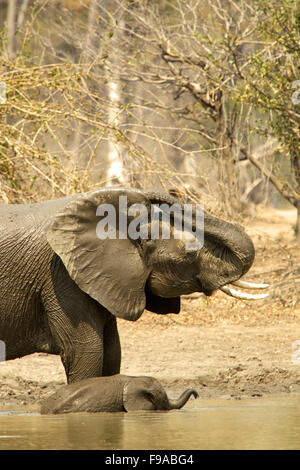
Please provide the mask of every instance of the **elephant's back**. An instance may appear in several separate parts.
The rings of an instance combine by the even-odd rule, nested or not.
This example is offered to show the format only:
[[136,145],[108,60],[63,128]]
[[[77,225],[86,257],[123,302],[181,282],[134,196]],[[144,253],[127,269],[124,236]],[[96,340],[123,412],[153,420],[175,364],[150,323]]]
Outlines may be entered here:
[[81,412],[109,412],[124,411],[123,404],[123,384],[124,378],[128,380],[128,377],[118,374],[114,376],[103,377],[95,377],[87,379],[74,383],[60,387],[57,391],[43,402],[41,408],[41,414],[55,414]]
[[[45,202],[42,203],[13,205],[9,204],[0,204],[0,286],[6,293],[14,291],[16,296],[22,296],[25,290],[29,296],[28,290],[34,291],[37,287],[37,283],[43,281],[39,280],[43,276],[36,276],[37,272],[45,272],[45,266],[48,266],[53,256],[53,251],[46,239],[45,231],[54,216],[68,204],[75,196],[72,196],[58,200]],[[0,311],[1,309],[1,298],[0,300]]]
[[24,204],[0,204],[0,238],[2,234],[7,237],[11,233],[15,233],[17,232],[21,234],[29,231],[32,229],[36,231],[41,232],[47,227],[53,216],[61,210],[72,200],[79,195],[74,195],[60,199],[38,203]]

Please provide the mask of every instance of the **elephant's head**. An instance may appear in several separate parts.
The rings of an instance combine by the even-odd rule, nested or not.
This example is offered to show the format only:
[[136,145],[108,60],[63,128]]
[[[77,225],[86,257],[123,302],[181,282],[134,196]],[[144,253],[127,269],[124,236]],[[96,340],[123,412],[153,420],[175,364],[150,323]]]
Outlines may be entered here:
[[152,410],[166,410],[179,409],[183,407],[192,395],[196,398],[199,396],[196,390],[190,389],[185,390],[178,399],[173,400],[169,399],[165,391],[159,381],[152,377],[132,377],[124,384],[123,391],[123,406],[125,411]]
[[[79,195],[51,220],[47,232],[47,239],[52,248],[62,260],[71,277],[79,287],[116,316],[129,320],[137,320],[146,308],[157,313],[178,313],[180,309],[180,295],[203,291],[208,296],[218,289],[227,290],[226,285],[238,280],[249,270],[254,258],[254,248],[252,242],[245,232],[236,226],[207,214],[204,215],[204,245],[194,250],[187,249],[187,240],[174,238],[175,224],[172,218],[170,223],[171,237],[151,236],[153,209],[163,203],[171,205],[180,202],[170,195],[132,189],[108,188]],[[140,232],[149,236],[138,237],[133,229],[139,226]],[[140,214],[144,212],[142,220],[132,208],[138,208]],[[160,228],[164,225],[159,221]]]

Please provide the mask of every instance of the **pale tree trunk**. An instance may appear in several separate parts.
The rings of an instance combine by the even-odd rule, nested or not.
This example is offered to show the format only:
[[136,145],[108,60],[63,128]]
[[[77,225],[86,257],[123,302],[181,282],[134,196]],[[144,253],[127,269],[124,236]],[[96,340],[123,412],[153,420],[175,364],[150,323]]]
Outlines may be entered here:
[[[99,41],[101,24],[101,18],[103,11],[111,4],[110,0],[91,0],[89,7],[87,30],[80,62],[87,65],[85,66],[87,72],[90,64],[100,51],[101,45]],[[122,150],[120,145],[114,141],[112,136],[108,136],[107,153],[101,155],[104,161],[105,173],[102,177],[106,185],[121,184],[126,184],[125,171],[122,160]],[[107,89],[107,97],[110,103],[108,110],[108,122],[117,129],[120,122],[119,113],[119,105],[121,101],[121,92],[117,76],[112,80],[108,69],[106,73]],[[88,155],[84,154],[82,133],[84,129],[84,123],[79,123],[74,136],[73,145],[73,149],[74,159],[77,160],[80,166],[86,167],[88,163]],[[109,53],[112,64],[117,63],[118,58],[117,52],[120,45],[122,20],[119,19],[113,38],[111,40],[111,47]],[[87,82],[84,86],[88,87]]]
[[9,59],[13,59],[15,57],[16,53],[16,41],[17,19],[17,0],[8,0],[7,15],[7,41],[8,39],[7,48],[7,54]]
[[29,0],[23,0],[20,6],[18,15],[17,20],[17,28],[20,29],[22,28],[24,21],[26,12],[29,2]]
[[[124,168],[123,157],[122,159],[124,151],[118,143],[111,136],[108,143],[107,163],[107,167],[106,178],[107,185],[122,184],[127,184],[126,169]],[[120,104],[121,96],[120,88],[118,83],[110,81],[108,85],[108,97],[111,104],[108,115],[108,120],[114,127],[118,128],[120,121],[118,105]]]
[[21,29],[23,25],[25,17],[27,7],[28,7],[29,0],[23,0],[20,5],[18,10],[18,0],[8,0],[7,13],[7,55],[9,59],[13,59],[17,52],[17,46],[16,33],[17,29]]
[[[118,49],[122,43],[122,39],[123,33],[122,28],[124,25],[124,20],[119,17],[118,23],[115,29],[114,36],[111,41],[111,48],[109,55],[111,62],[110,66],[114,69],[114,77],[112,81],[109,70],[107,70],[108,96],[110,104],[108,112],[108,123],[117,129],[121,122],[121,116],[120,105],[122,101],[120,83],[116,74],[117,67],[113,67],[118,64]],[[108,143],[107,163],[106,180],[107,185],[122,184],[128,183],[128,179],[126,169],[124,166],[124,151],[119,143],[111,136]]]
[[[86,64],[85,69],[87,72],[89,62],[92,60],[96,52],[97,44],[97,36],[98,26],[97,19],[99,11],[99,0],[91,0],[89,7],[87,30],[86,36],[84,42],[82,53],[80,59],[80,63]],[[88,159],[86,155],[82,156],[80,151],[82,142],[82,132],[84,128],[84,124],[80,122],[76,130],[73,141],[73,147],[74,160],[81,166],[85,167]],[[88,86],[85,82],[86,88]]]

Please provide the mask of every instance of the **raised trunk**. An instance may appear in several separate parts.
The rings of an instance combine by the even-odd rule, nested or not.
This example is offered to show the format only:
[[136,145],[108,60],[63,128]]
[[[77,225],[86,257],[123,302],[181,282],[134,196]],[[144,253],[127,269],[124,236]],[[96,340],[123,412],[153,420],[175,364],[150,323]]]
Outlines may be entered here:
[[188,389],[184,391],[178,399],[173,400],[169,400],[169,409],[179,409],[183,407],[192,395],[196,398],[199,396],[197,391],[193,389]]
[[[223,251],[224,258],[230,259],[236,268],[237,274],[240,277],[249,270],[254,260],[255,252],[252,241],[248,235],[240,228],[238,226],[212,216],[208,214],[204,214],[204,242],[211,240],[216,244],[216,247],[220,246],[220,252]],[[229,281],[235,280],[230,277]]]
[[[211,252],[213,262],[219,264],[209,273],[205,273],[209,285],[209,275],[215,275],[219,278],[218,281],[222,280],[221,285],[237,280],[247,272],[253,263],[255,255],[254,247],[251,239],[243,230],[236,225],[230,223],[206,213],[204,213],[204,248]],[[158,191],[146,191],[145,194],[150,199],[152,204],[157,204],[166,203],[170,205],[174,203],[179,202],[177,198]],[[224,269],[224,274],[222,274],[222,261],[226,262]],[[217,283],[217,278],[213,283]]]

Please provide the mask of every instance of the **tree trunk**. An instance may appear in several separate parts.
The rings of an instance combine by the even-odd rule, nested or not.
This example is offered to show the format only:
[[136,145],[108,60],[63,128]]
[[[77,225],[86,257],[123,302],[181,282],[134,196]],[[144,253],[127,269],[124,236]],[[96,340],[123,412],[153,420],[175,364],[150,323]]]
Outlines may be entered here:
[[297,215],[295,231],[296,240],[299,244],[300,242],[300,200],[298,200],[297,203]]
[[9,59],[13,59],[15,57],[16,53],[16,40],[17,18],[17,0],[8,0],[7,15],[7,37],[8,41],[7,46],[7,54]]
[[[116,142],[112,140],[110,136],[108,144],[107,164],[108,164],[106,176],[107,185],[111,186],[115,184],[126,184],[127,180],[126,179],[122,156],[123,150],[120,145]],[[118,104],[120,103],[121,97],[119,83],[110,81],[108,83],[108,96],[110,103],[109,114],[108,118],[110,124],[112,124],[117,128],[120,123],[120,119],[119,115]]]
[[218,164],[218,180],[219,192],[222,199],[227,210],[228,214],[233,214],[240,209],[240,199],[238,191],[238,184],[235,165],[231,147],[232,142],[229,133],[224,100],[222,94],[220,94],[219,101],[219,108],[216,121],[217,138],[218,148],[217,154]]
[[22,28],[24,22],[26,11],[28,6],[29,0],[23,0],[20,7],[17,19],[17,28],[20,29]]
[[[89,70],[89,64],[95,59],[101,48],[99,41],[100,36],[99,32],[103,26],[101,19],[101,15],[105,9],[109,6],[109,0],[102,1],[102,3],[97,0],[91,0],[89,7],[87,30],[80,62],[86,65],[85,69]],[[114,184],[126,184],[125,171],[122,159],[122,150],[120,145],[113,140],[113,136],[108,135],[107,151],[103,157],[106,174],[105,177],[105,185],[110,186]],[[108,111],[108,122],[117,129],[120,122],[120,113],[119,104],[121,101],[121,91],[117,76],[112,80],[109,69],[107,72],[107,97],[109,101]],[[73,145],[74,159],[78,162],[80,167],[86,168],[88,164],[88,156],[81,149],[84,145],[82,134],[85,126],[80,122],[74,136]],[[117,53],[119,46],[122,42],[121,32],[122,22],[122,18],[120,18],[115,28],[114,35],[112,39],[109,54],[112,64],[118,63],[118,57]]]
[[[121,115],[120,106],[122,98],[119,78],[116,73],[118,62],[118,50],[122,41],[124,21],[122,17],[118,18],[118,22],[115,27],[114,36],[111,40],[111,46],[109,54],[111,61],[110,65],[114,70],[115,75],[112,81],[109,70],[107,70],[108,96],[109,101],[108,118],[108,122],[117,129],[121,122]],[[106,181],[109,186],[116,184],[125,184],[129,181],[126,175],[126,170],[124,167],[123,159],[124,155],[124,150],[120,144],[110,135],[108,145],[107,164]]]
[[291,153],[292,173],[292,177],[293,183],[295,190],[295,192],[298,196],[296,201],[294,204],[297,209],[297,217],[295,231],[296,240],[299,244],[300,242],[300,156],[293,151]]
[[[85,64],[85,70],[88,71],[88,64],[94,59],[95,53],[97,46],[97,33],[98,27],[97,18],[99,10],[98,0],[91,0],[89,7],[87,29],[86,36],[84,42],[83,48],[80,59],[81,63]],[[84,154],[84,150],[82,153],[80,150],[82,142],[82,133],[84,129],[84,124],[80,122],[76,130],[73,141],[73,147],[74,159],[79,165],[79,167],[85,168],[87,164],[88,160],[88,156]],[[84,86],[88,86],[86,82]]]

